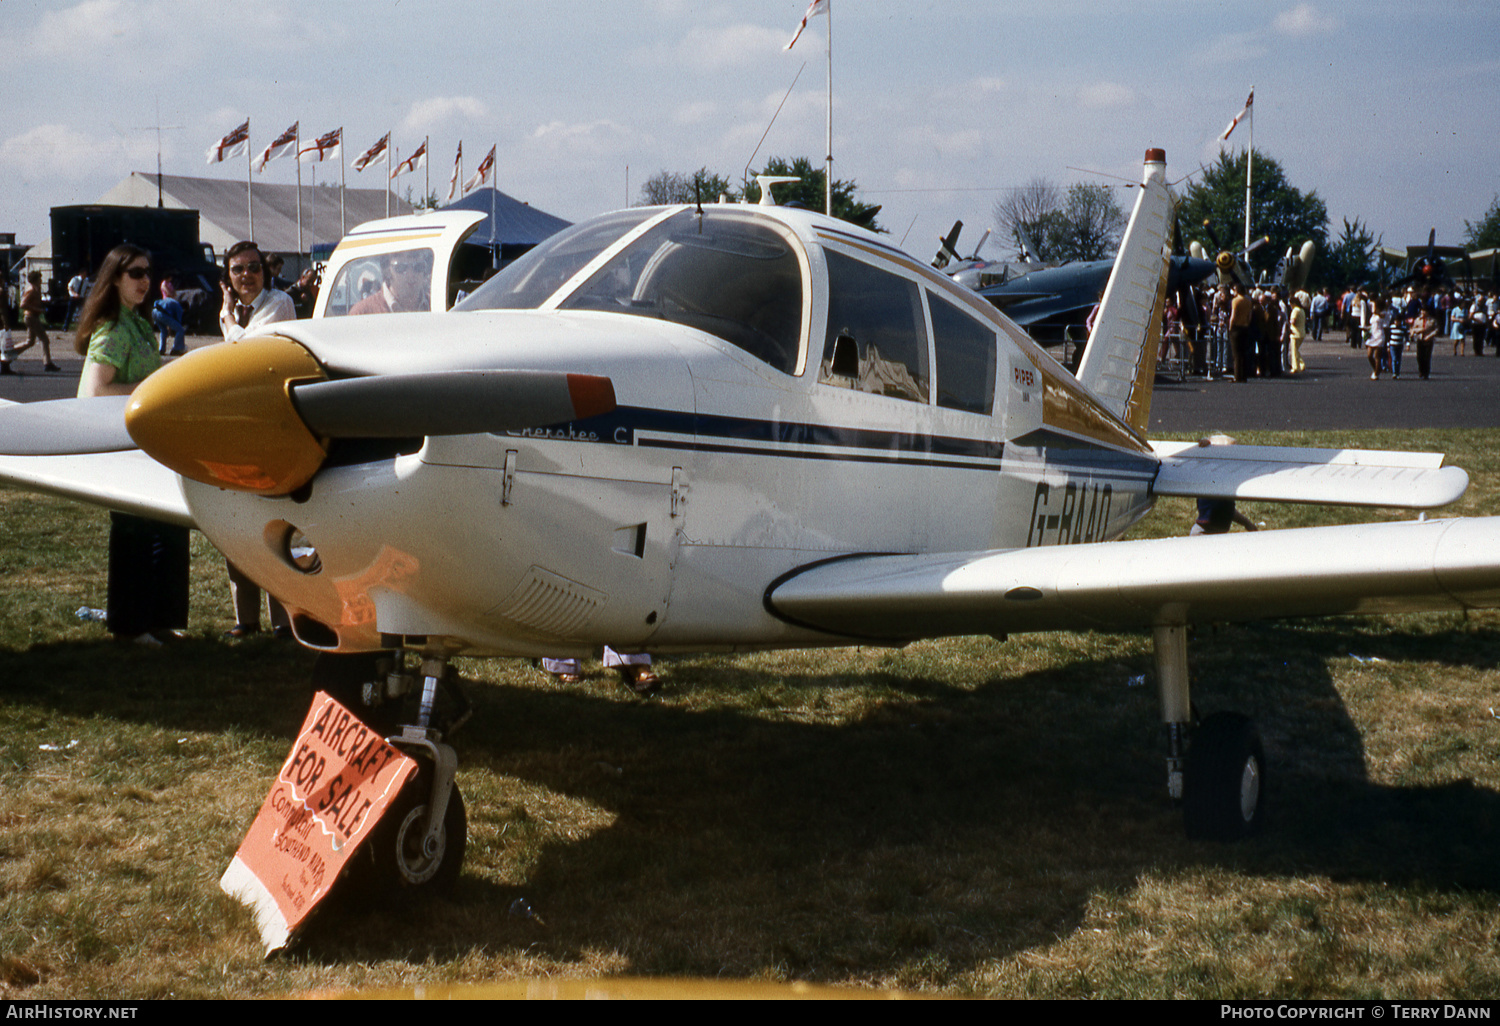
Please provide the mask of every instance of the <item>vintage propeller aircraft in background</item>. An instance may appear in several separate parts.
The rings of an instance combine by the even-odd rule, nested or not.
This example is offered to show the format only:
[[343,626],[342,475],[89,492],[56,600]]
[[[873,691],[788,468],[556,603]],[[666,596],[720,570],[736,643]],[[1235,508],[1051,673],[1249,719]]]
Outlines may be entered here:
[[553,236],[447,311],[280,322],[260,336],[195,351],[146,379],[132,395],[0,408],[0,480],[193,526],[288,607],[297,639],[350,671],[349,703],[424,764],[414,813],[370,849],[411,886],[453,879],[467,830],[448,736],[463,707],[449,663],[457,655],[588,655],[601,646],[662,653],[901,643],[934,636],[1101,629],[1151,630],[1167,737],[1167,785],[1193,835],[1238,838],[1260,823],[1264,754],[1253,723],[1233,712],[1195,719],[1188,687],[1187,628],[1202,621],[1488,607],[1500,604],[1500,518],[1383,523],[1194,538],[1115,541],[1163,495],[1431,509],[1458,499],[1469,480],[1438,455],[1150,442],[1146,437],[1174,211],[1162,151],[1147,151],[1141,190],[1085,356],[1075,377],[985,299],[872,233],[809,211],[760,204],[637,208],[601,215]]

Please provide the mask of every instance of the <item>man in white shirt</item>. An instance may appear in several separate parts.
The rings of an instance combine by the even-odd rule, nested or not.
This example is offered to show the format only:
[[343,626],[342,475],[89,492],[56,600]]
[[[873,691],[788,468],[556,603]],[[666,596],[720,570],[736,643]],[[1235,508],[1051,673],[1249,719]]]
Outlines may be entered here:
[[243,241],[231,246],[225,258],[226,278],[221,284],[224,300],[220,315],[220,325],[225,341],[236,341],[265,324],[294,319],[296,315],[292,299],[286,293],[265,287],[266,264],[255,242]]
[[[225,257],[226,279],[221,285],[225,301],[220,316],[220,326],[226,341],[237,341],[264,325],[294,319],[296,315],[292,299],[284,292],[264,287],[266,263],[255,242],[241,241],[232,246]],[[238,639],[260,632],[261,589],[232,563],[227,563],[236,622],[226,637]],[[272,629],[277,637],[290,637],[292,633],[286,609],[272,596],[267,596]]]

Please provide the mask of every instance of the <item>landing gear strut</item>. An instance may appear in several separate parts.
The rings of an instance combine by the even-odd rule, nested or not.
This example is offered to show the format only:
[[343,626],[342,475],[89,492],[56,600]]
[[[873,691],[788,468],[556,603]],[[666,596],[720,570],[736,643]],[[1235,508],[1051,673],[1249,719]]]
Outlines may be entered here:
[[1186,656],[1186,625],[1167,624],[1154,627],[1155,652],[1162,716],[1168,731],[1168,793],[1173,800],[1181,802],[1187,835],[1194,838],[1227,841],[1239,840],[1257,831],[1263,820],[1265,788],[1265,756],[1254,722],[1238,713],[1217,713],[1198,723],[1192,711]]
[[455,780],[457,757],[452,747],[443,741],[467,720],[471,709],[445,652],[423,654],[419,666],[407,667],[403,652],[368,655],[321,657],[314,682],[337,685],[342,693],[330,692],[364,720],[387,735],[386,741],[417,760],[419,768],[349,865],[356,889],[375,897],[419,889],[443,892],[451,888],[458,876],[467,842],[466,810]]

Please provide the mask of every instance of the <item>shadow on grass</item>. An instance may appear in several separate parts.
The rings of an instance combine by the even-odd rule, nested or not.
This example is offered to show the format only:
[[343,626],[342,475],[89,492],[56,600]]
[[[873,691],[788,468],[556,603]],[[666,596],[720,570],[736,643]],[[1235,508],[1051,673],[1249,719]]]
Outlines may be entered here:
[[[1492,668],[1500,638],[1460,626],[1406,642],[1390,633],[1355,633],[1339,622],[1317,628],[1262,626],[1200,632],[1191,650],[1202,710],[1236,707],[1259,718],[1271,761],[1270,821],[1266,834],[1238,847],[1189,843],[1164,793],[1163,747],[1153,687],[1125,684],[1148,669],[1145,658],[1085,659],[1022,675],[994,666],[963,667],[960,683],[888,672],[784,675],[721,659],[666,663],[667,689],[660,700],[535,686],[518,673],[470,688],[476,718],[458,738],[461,785],[469,795],[471,852],[508,851],[507,826],[549,819],[547,797],[505,786],[519,780],[603,809],[607,825],[542,836],[520,872],[507,877],[492,860],[472,860],[452,900],[370,910],[332,909],[315,923],[297,957],[322,964],[410,957],[446,961],[501,948],[569,962],[612,951],[635,975],[758,975],[831,980],[925,965],[926,982],[941,982],[980,963],[1050,943],[1081,926],[1093,895],[1129,891],[1143,874],[1212,869],[1259,877],[1327,876],[1439,890],[1500,889],[1500,794],[1471,784],[1392,788],[1365,779],[1363,744],[1330,677],[1327,660],[1375,643],[1395,657],[1415,646]],[[197,731],[239,727],[290,740],[306,707],[310,655],[268,642],[230,648],[198,640],[163,654],[70,643],[5,654],[4,702],[56,715],[103,717]],[[821,722],[796,702],[775,715],[743,697],[778,690],[801,697],[863,687],[883,695],[848,722]],[[722,697],[704,709],[685,707],[703,689]]]

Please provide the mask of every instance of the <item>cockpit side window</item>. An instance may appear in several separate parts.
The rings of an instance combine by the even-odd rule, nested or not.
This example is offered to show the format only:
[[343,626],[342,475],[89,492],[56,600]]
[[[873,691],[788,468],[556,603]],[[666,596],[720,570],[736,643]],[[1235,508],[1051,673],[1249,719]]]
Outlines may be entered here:
[[324,317],[393,312],[428,311],[431,304],[431,284],[434,255],[432,249],[424,247],[351,260],[341,268],[335,280],[328,286],[330,297],[325,310]]
[[930,372],[926,330],[919,286],[915,282],[833,251],[825,250],[829,283],[828,325],[819,378],[821,383],[924,403],[929,401]]
[[729,212],[684,210],[648,231],[616,255],[560,305],[563,310],[597,310],[657,318],[692,327],[730,343],[785,374],[798,372],[803,319],[803,279],[799,260],[790,242],[768,224]]
[[992,414],[997,357],[997,336],[995,330],[929,290],[928,297],[933,333],[937,386],[937,405],[944,407],[987,415]]

